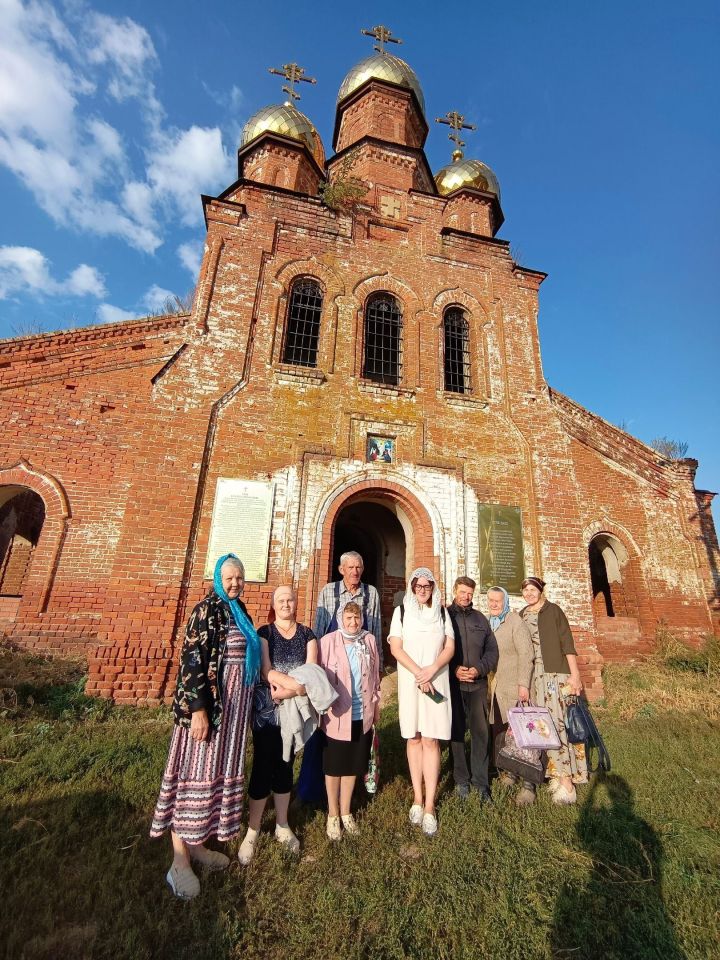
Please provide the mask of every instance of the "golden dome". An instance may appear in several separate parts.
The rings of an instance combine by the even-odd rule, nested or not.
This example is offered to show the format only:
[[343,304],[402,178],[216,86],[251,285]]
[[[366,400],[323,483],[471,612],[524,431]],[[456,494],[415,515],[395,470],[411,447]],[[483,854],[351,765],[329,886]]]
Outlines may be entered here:
[[352,68],[343,81],[338,94],[337,102],[340,102],[370,79],[377,79],[387,81],[415,92],[423,114],[425,110],[424,97],[417,76],[405,61],[386,52],[378,51],[361,61]]
[[287,102],[282,104],[270,105],[260,110],[249,119],[243,128],[240,146],[244,147],[265,132],[273,132],[305,144],[320,167],[325,168],[325,152],[320,138],[311,121],[291,104]]
[[453,156],[453,162],[439,171],[434,177],[440,194],[446,196],[463,187],[467,187],[494,194],[500,201],[500,189],[498,180],[492,170],[485,164],[480,161],[464,158],[458,150]]

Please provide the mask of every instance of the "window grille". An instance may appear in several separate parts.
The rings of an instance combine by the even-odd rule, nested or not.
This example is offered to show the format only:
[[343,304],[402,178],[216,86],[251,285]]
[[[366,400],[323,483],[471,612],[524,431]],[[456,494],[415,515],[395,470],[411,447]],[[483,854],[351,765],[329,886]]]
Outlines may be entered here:
[[471,393],[469,346],[469,325],[463,310],[457,307],[452,307],[445,311],[444,320],[444,383],[446,391],[464,394]]
[[295,282],[291,292],[282,362],[289,364],[316,368],[323,296],[320,285],[314,280],[307,279]]
[[397,302],[394,297],[387,294],[380,294],[371,298],[367,303],[365,315],[365,334],[363,376],[368,379],[380,383],[397,385],[401,382],[402,368],[401,342],[402,328],[402,316]]

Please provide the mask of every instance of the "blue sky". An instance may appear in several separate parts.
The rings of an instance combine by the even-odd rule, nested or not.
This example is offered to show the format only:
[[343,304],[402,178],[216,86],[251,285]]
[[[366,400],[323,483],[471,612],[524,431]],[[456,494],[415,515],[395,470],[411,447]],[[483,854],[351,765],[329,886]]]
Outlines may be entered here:
[[[479,127],[467,137],[466,154],[488,162],[499,178],[506,221],[501,232],[524,264],[550,273],[541,291],[540,328],[546,377],[551,385],[647,442],[660,434],[686,441],[700,464],[696,485],[720,491],[718,368],[720,330],[717,286],[720,209],[720,4],[705,0],[680,5],[659,0],[443,5],[420,2],[376,4],[239,2],[27,2],[0,0],[0,337],[34,326],[50,329],[137,316],[159,308],[168,294],[185,295],[194,285],[204,233],[199,193],[217,193],[235,179],[237,142],[243,123],[257,108],[281,100],[280,83],[267,69],[295,59],[319,80],[316,86],[303,85],[301,108],[313,119],[330,151],[336,93],[347,70],[372,49],[359,30],[383,22],[406,42],[393,50],[413,66],[424,88],[429,121],[455,108]],[[432,123],[426,150],[434,171],[450,159],[447,130]]]

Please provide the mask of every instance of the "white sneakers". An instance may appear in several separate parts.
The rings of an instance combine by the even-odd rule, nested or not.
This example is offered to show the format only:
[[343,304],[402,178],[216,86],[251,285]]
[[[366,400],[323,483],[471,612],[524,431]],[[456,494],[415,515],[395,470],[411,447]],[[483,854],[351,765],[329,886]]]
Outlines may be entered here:
[[195,845],[187,844],[186,848],[191,859],[211,870],[221,870],[227,868],[231,859],[220,851],[210,850],[201,845]]
[[434,814],[426,813],[422,805],[418,804],[414,804],[410,807],[409,814],[409,820],[412,825],[421,827],[423,833],[427,836],[434,836],[437,832],[438,828],[437,819]]
[[353,835],[359,833],[359,828],[357,823],[352,814],[348,814],[341,817],[342,824],[345,831],[349,834]]
[[258,838],[259,832],[249,827],[246,834],[242,842],[238,851],[238,859],[241,865],[246,866],[251,862],[254,856],[256,843]]
[[190,866],[178,866],[173,862],[166,876],[166,880],[175,896],[185,900],[190,900],[196,897],[200,891],[200,882]]
[[421,824],[422,832],[427,836],[433,836],[437,833],[438,827],[437,819],[435,815],[428,813],[424,813]]
[[275,825],[275,839],[288,850],[291,854],[298,854],[300,850],[300,843],[297,837],[288,825],[282,826]]
[[351,835],[355,835],[359,833],[359,827],[353,815],[347,814],[340,817],[334,816],[328,816],[326,827],[326,834],[331,841],[336,841],[341,839],[343,830]]
[[571,805],[576,803],[577,795],[574,785],[571,791],[567,791],[564,786],[559,785],[553,792],[552,790],[551,798],[553,803],[559,805]]
[[340,817],[336,816],[328,816],[326,827],[326,834],[331,841],[336,841],[340,840],[342,836],[341,823]]

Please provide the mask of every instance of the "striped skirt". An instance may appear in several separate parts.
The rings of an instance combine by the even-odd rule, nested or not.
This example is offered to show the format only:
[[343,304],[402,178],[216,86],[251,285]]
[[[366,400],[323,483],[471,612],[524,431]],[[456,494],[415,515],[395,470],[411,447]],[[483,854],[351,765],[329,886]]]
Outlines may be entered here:
[[231,839],[240,832],[244,791],[244,765],[249,716],[252,699],[252,686],[243,686],[243,663],[226,663],[222,671],[223,713],[220,727],[207,741],[195,741],[186,727],[174,726],[168,758],[150,832],[151,837],[159,836],[168,829],[172,829],[181,839],[190,844],[204,843],[212,835],[223,841]]

